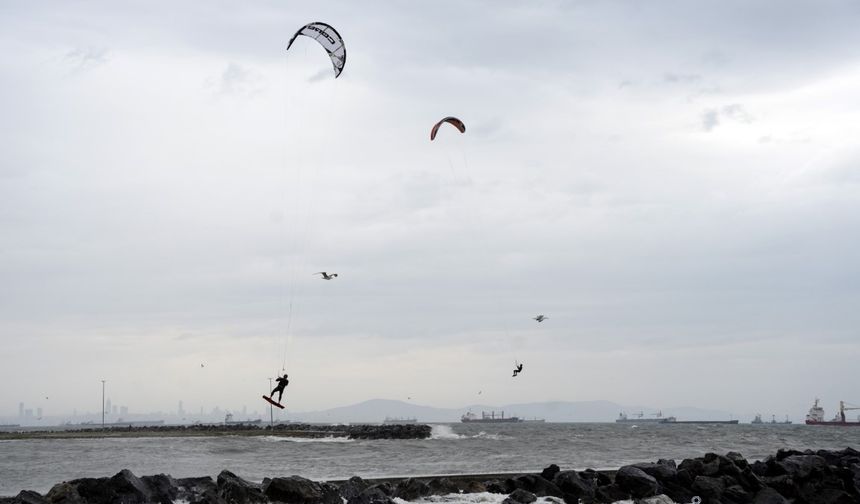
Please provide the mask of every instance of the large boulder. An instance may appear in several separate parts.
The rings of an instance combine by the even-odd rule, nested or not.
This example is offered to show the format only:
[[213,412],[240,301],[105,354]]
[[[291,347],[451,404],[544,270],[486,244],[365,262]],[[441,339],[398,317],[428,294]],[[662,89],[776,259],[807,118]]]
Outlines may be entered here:
[[501,504],[530,504],[536,501],[537,497],[533,494],[523,489],[515,489]]
[[429,494],[430,490],[429,485],[420,480],[412,478],[407,478],[397,484],[393,491],[393,496],[408,501],[416,500]]
[[790,456],[799,455],[803,455],[807,453],[796,450],[790,449],[778,449],[777,453],[775,456],[775,461],[780,461]]
[[86,501],[81,497],[77,490],[76,486],[69,482],[63,482],[53,486],[46,495],[47,500],[53,504],[85,504]]
[[706,476],[697,476],[694,481],[691,489],[694,494],[700,496],[705,503],[718,502],[725,489],[725,485],[722,479]]
[[624,466],[617,471],[615,482],[621,489],[629,493],[634,497],[639,498],[648,497],[657,495],[659,487],[657,480],[640,469],[632,466]]
[[724,456],[730,460],[739,468],[743,470],[749,465],[748,461],[738,452],[730,451]]
[[630,493],[623,490],[613,483],[613,484],[599,486],[595,491],[595,500],[598,502],[614,503],[614,502],[630,500],[631,496]]
[[[349,500],[346,504],[394,504],[394,502],[389,495],[380,488],[380,486],[373,486],[365,490],[357,496]],[[336,504],[343,504],[342,503],[333,503]]]
[[50,501],[40,494],[36,492],[28,490],[22,490],[16,497],[0,498],[0,503],[5,504],[49,504]]
[[428,483],[431,495],[445,495],[455,493],[459,493],[459,486],[448,478],[433,478]]
[[181,478],[176,480],[177,495],[176,500],[180,500],[193,504],[226,504],[226,502],[218,493],[218,488],[214,480],[210,476],[202,477]]
[[660,482],[674,479],[677,475],[677,470],[674,465],[655,463],[639,463],[632,466],[640,469],[647,474],[653,477]]
[[178,484],[175,479],[168,475],[162,474],[146,476],[140,478],[149,489],[152,497],[153,502],[161,504],[172,504],[177,499],[178,493]]
[[825,459],[817,455],[790,455],[779,460],[775,463],[782,468],[789,475],[796,480],[804,480],[814,475],[818,476],[830,471],[829,467]]
[[766,487],[756,493],[756,494],[753,500],[753,504],[789,504],[789,501],[777,491],[772,488]]
[[321,484],[299,476],[292,476],[285,478],[274,478],[266,483],[262,488],[264,495],[273,501],[286,502],[292,504],[343,504],[336,488],[330,485],[325,486]]
[[676,502],[681,503],[688,503],[692,502],[692,499],[696,494],[689,489],[692,485],[692,480],[687,484],[682,484],[677,480],[675,481],[666,481],[660,482],[660,491],[664,494],[668,496]]
[[538,475],[528,474],[506,480],[506,485],[509,489],[509,491],[513,491],[517,489],[523,489],[540,497],[552,496],[557,497],[562,497],[563,493],[556,485]]
[[124,504],[132,504],[152,502],[152,494],[148,486],[128,469],[124,469],[109,479],[109,485],[116,494],[118,501]]
[[[92,504],[106,504],[113,503],[117,496],[108,483],[108,478],[81,478],[70,481],[69,484],[73,486],[78,496],[85,502]],[[49,491],[49,499],[54,500],[50,498],[50,492]]]
[[354,476],[342,484],[338,487],[338,491],[342,498],[348,501],[361,494],[369,485],[358,476]]
[[481,482],[473,480],[470,480],[463,489],[464,493],[484,493],[489,491],[488,486],[488,482]]
[[733,485],[726,488],[722,494],[722,498],[721,500],[727,504],[747,504],[751,502],[754,494],[752,494],[739,485]]
[[242,478],[227,470],[223,470],[217,477],[218,494],[228,502],[238,504],[264,503],[268,500],[264,494],[260,484],[250,482]]
[[808,504],[856,504],[858,499],[843,490],[834,488],[822,488],[816,485],[808,484],[801,487],[798,493],[799,495],[798,501]]
[[794,498],[797,494],[798,489],[795,481],[788,475],[785,474],[777,476],[763,478],[763,483],[767,486],[777,491],[782,495],[788,498]]
[[554,485],[561,491],[566,501],[576,502],[581,498],[589,498],[594,496],[595,492],[595,486],[593,482],[585,480],[575,471],[562,471],[557,473],[553,481]]
[[638,504],[676,504],[669,496],[662,494],[654,496],[645,498],[638,500]]
[[555,475],[560,472],[559,466],[555,464],[551,464],[551,465],[543,469],[540,475],[543,478],[548,481],[553,481]]

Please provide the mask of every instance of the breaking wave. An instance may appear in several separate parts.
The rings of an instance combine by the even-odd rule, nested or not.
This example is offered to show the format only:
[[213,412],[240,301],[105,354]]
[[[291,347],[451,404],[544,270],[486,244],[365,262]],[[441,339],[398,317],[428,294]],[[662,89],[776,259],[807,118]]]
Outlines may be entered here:
[[490,434],[484,431],[482,431],[474,435],[468,435],[458,434],[454,432],[451,426],[447,425],[433,425],[432,428],[430,439],[444,440],[465,439],[482,439],[499,440],[510,439],[510,437],[499,434]]

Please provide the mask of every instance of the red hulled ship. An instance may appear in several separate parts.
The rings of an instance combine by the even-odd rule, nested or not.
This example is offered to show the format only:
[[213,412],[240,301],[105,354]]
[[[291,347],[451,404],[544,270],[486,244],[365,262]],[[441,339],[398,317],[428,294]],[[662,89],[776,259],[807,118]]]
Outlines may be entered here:
[[860,407],[846,404],[843,400],[839,402],[839,411],[832,421],[826,421],[823,408],[819,406],[819,400],[817,397],[814,404],[810,409],[805,422],[808,425],[846,426],[860,426],[860,416],[855,420],[850,420],[846,418],[846,411],[853,410],[860,410]]

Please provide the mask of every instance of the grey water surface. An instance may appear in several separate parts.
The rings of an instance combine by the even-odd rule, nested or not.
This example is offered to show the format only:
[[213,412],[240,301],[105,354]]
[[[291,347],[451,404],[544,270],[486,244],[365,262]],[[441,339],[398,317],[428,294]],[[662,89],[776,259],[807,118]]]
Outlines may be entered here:
[[763,458],[780,448],[823,449],[860,448],[860,428],[788,425],[643,425],[567,423],[482,424],[434,424],[432,438],[424,440],[349,440],[335,439],[313,440],[267,436],[127,438],[35,440],[0,440],[0,496],[14,495],[25,488],[45,494],[55,483],[76,478],[110,476],[125,468],[139,476],[165,473],[175,477],[216,476],[224,468],[250,480],[258,482],[265,477],[299,475],[313,479],[342,479],[355,475],[369,477],[466,473],[538,471],[554,462],[564,469],[613,468],[626,464],[666,458],[680,459],[737,450],[750,460]]

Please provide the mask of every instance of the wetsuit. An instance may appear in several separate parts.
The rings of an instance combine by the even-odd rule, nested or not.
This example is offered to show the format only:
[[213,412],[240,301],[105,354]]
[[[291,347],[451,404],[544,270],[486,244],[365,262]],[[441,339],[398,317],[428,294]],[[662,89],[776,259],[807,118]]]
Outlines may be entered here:
[[513,377],[516,377],[518,373],[522,371],[523,365],[519,363],[513,372]]
[[269,397],[274,398],[274,393],[277,392],[279,393],[278,402],[280,403],[285,387],[288,385],[289,381],[286,374],[284,377],[277,378],[278,385],[273,389]]

